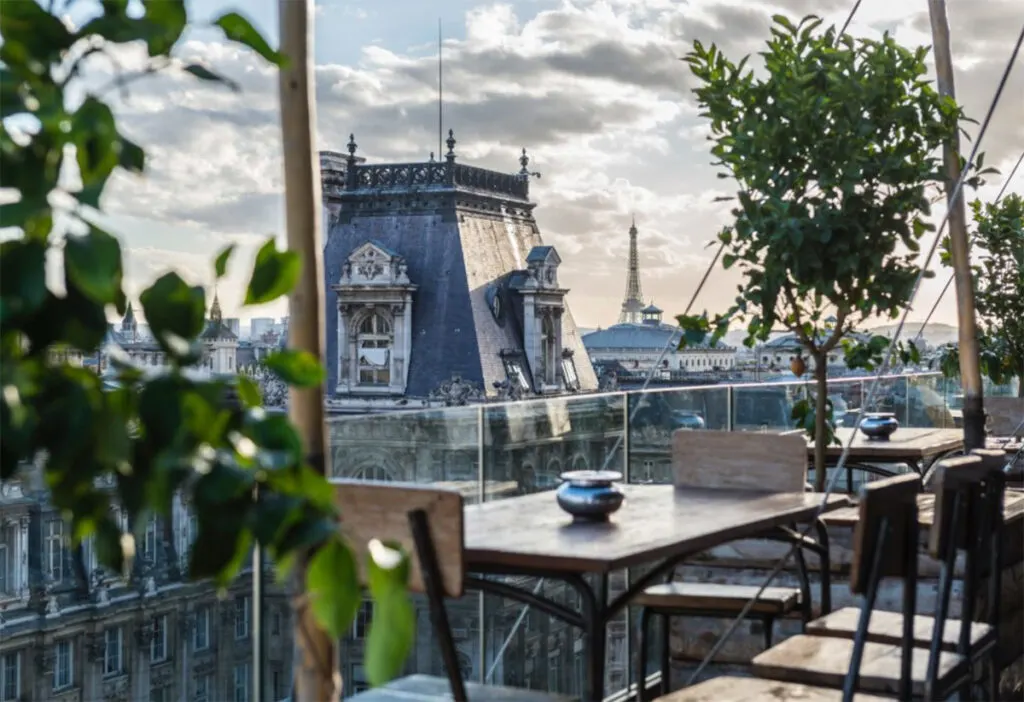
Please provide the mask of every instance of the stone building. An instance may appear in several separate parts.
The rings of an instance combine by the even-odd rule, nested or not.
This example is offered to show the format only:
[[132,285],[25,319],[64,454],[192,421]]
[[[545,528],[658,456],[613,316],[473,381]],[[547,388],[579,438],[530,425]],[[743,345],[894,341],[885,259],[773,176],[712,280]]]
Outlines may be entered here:
[[456,163],[454,135],[449,130],[445,160],[415,163],[367,165],[357,157],[355,139],[350,139],[347,158],[328,152],[321,156],[327,229],[325,249],[325,281],[327,312],[327,406],[331,412],[361,413],[597,390],[597,381],[585,352],[558,275],[561,258],[552,246],[544,246],[529,198],[529,161],[524,149],[519,174],[501,173]]
[[708,373],[731,370],[735,365],[736,349],[719,342],[713,345],[707,344],[678,348],[682,333],[679,326],[662,323],[663,310],[652,304],[642,309],[640,323],[625,322],[591,332],[583,336],[583,342],[591,360],[596,364],[617,364],[628,372],[646,374],[655,369],[668,378],[692,374]]

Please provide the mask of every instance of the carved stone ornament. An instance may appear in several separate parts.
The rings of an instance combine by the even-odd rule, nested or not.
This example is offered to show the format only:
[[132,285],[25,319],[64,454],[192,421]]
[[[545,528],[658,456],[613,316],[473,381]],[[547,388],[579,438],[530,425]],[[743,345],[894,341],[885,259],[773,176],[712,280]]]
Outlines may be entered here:
[[494,386],[498,391],[498,399],[502,401],[517,401],[522,399],[523,395],[523,389],[519,383],[514,383],[506,379],[503,381],[495,381]]
[[384,267],[381,261],[377,259],[376,252],[371,248],[366,251],[356,263],[356,270],[358,274],[368,280],[372,280],[384,273]]
[[473,401],[480,401],[483,397],[481,390],[475,384],[465,381],[459,375],[454,375],[450,380],[442,382],[431,394],[431,398],[443,401],[445,406],[449,407],[456,406],[464,406]]
[[129,682],[127,678],[123,676],[116,679],[103,682],[102,689],[102,693],[104,702],[129,702]]
[[43,675],[49,674],[53,672],[54,658],[53,645],[38,645],[35,649],[34,661],[37,671]]

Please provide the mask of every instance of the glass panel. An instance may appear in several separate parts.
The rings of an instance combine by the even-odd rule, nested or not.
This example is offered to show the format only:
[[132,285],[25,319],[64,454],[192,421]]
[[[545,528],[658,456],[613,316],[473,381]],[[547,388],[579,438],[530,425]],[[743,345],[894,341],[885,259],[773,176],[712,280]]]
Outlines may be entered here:
[[729,390],[725,387],[677,388],[628,394],[629,412],[629,482],[667,484],[672,482],[671,453],[671,436],[677,430],[727,430],[729,426]]
[[785,431],[795,428],[795,424],[791,417],[793,404],[802,397],[803,389],[801,384],[775,383],[765,383],[757,385],[733,386],[732,411],[732,429],[736,431]]
[[[460,490],[467,504],[478,502],[480,494],[479,469],[479,409],[469,406],[431,410],[334,417],[329,420],[330,461],[329,472],[334,477],[430,484]],[[458,600],[447,602],[448,613],[464,675],[468,679],[479,678],[480,638],[479,597],[473,592]],[[350,697],[368,686],[363,667],[363,654],[373,610],[367,601],[358,615],[352,630],[340,644],[341,668],[346,681],[345,696]],[[425,597],[415,596],[418,613],[417,641],[407,662],[406,671],[444,676],[445,671],[430,622]],[[279,609],[286,617],[290,610],[283,599]],[[285,641],[290,641],[290,623],[285,623]]]
[[[624,471],[623,394],[528,401],[484,408],[484,474],[488,500],[506,499],[514,496],[554,490],[559,484],[559,474],[566,471],[606,469]],[[582,633],[563,622],[514,601],[487,594],[484,599],[484,681],[489,683],[580,695],[586,656]],[[625,612],[609,624],[606,654],[606,690],[616,690],[625,686],[628,659],[627,620]],[[579,612],[579,597],[573,589],[558,580],[508,576],[503,580]],[[625,588],[624,572],[609,577],[609,593],[612,598]]]

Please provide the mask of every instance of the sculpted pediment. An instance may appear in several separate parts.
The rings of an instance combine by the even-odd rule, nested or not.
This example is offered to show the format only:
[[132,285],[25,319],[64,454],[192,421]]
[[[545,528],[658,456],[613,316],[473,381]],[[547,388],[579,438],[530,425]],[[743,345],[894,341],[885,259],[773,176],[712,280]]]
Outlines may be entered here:
[[407,264],[402,256],[373,241],[367,241],[360,245],[349,255],[344,264],[340,284],[362,286],[388,286],[409,285],[410,281],[407,272]]

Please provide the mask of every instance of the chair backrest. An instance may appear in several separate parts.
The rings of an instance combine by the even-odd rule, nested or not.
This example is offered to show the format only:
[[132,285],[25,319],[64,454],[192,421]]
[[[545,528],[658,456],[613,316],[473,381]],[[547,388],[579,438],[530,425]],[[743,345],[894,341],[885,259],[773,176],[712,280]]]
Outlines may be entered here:
[[[934,475],[935,501],[933,524],[929,532],[928,550],[931,556],[940,561],[944,560],[952,543],[957,550],[967,549],[978,537],[978,517],[981,507],[983,482],[993,469],[991,460],[987,461],[979,455],[948,457],[937,462]],[[960,502],[958,507],[956,501],[959,496]]]
[[441,490],[415,484],[338,479],[332,479],[336,502],[341,512],[341,529],[355,553],[361,574],[365,574],[368,545],[372,539],[400,544],[410,559],[410,590],[421,593],[427,591],[422,570],[409,515],[421,510],[425,515],[445,596],[456,598],[462,596],[464,584],[464,559],[463,499],[460,493],[450,490]]
[[674,483],[677,487],[691,487],[758,490],[769,492],[803,492],[805,487],[808,465],[808,445],[804,434],[779,434],[701,430],[677,430],[673,435],[672,456]]
[[[917,509],[917,497],[921,488],[921,478],[916,474],[908,473],[868,483],[862,487],[859,500],[859,517],[854,531],[852,567],[850,577],[850,589],[855,594],[867,594],[871,587],[872,566],[877,560],[879,567],[878,577],[892,577],[907,578],[913,569],[916,575],[917,556],[916,549],[918,528]],[[883,525],[887,527],[884,541],[879,539]]]
[[990,418],[988,433],[993,436],[1000,437],[1024,437],[1024,427],[1019,426],[1024,419],[1024,398],[1006,397],[984,397],[984,403],[985,409]]

